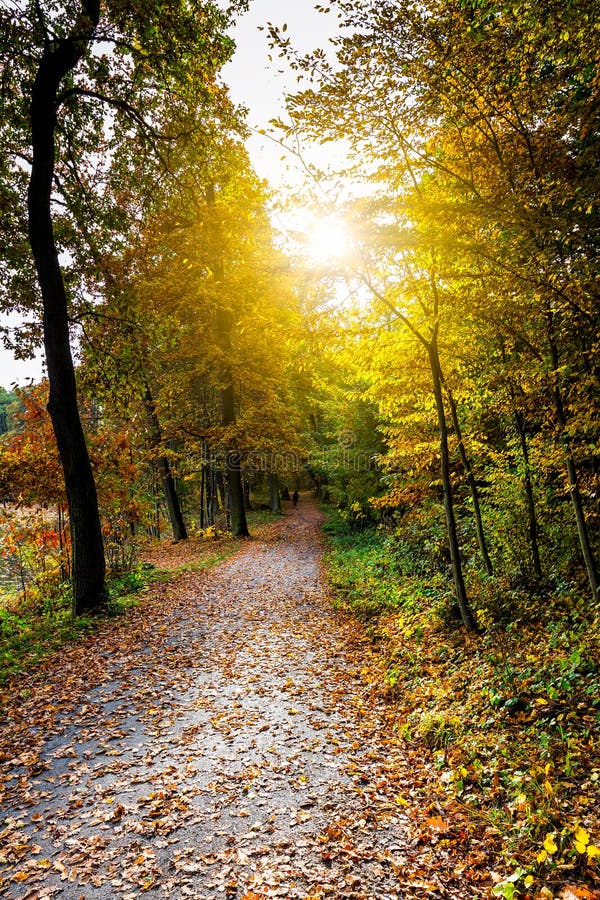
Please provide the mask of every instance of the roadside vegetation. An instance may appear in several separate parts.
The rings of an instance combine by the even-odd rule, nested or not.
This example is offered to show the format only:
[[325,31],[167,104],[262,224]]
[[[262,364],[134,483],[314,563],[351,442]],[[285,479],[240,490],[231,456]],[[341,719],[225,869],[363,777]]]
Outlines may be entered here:
[[419,748],[427,774],[427,793],[449,812],[461,806],[473,831],[502,865],[495,892],[502,896],[561,896],[567,885],[577,883],[581,892],[567,896],[590,897],[599,884],[600,816],[597,803],[600,775],[600,671],[598,667],[600,640],[598,609],[591,615],[587,598],[558,590],[539,598],[489,582],[472,591],[472,600],[482,627],[480,635],[467,634],[461,627],[448,581],[424,543],[411,548],[406,539],[408,525],[357,527],[336,509],[326,511],[326,570],[334,602],[362,620],[377,652],[368,673],[389,700],[395,732],[409,745]]
[[[108,580],[109,600],[101,615],[73,616],[72,594],[69,582],[61,579],[60,565],[51,566],[46,557],[44,574],[33,574],[40,566],[40,558],[29,553],[19,570],[23,576],[25,589],[18,589],[16,579],[12,589],[5,585],[0,594],[0,685],[19,673],[33,672],[43,659],[64,645],[100,628],[107,618],[113,618],[142,603],[147,593],[160,583],[167,583],[188,572],[200,572],[218,564],[236,551],[240,544],[229,533],[210,526],[202,532],[195,531],[186,542],[176,543],[143,537],[136,540],[131,563],[126,569],[113,573]],[[273,515],[265,510],[248,511],[248,519],[254,533],[261,534],[274,520]]]

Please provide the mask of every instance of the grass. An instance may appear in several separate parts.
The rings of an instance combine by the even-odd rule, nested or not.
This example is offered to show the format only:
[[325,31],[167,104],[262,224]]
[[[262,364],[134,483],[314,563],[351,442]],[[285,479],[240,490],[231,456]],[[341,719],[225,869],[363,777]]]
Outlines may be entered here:
[[353,532],[336,511],[327,509],[325,527],[328,543],[325,563],[335,602],[358,617],[373,640],[379,663],[372,676],[393,706],[394,726],[400,736],[421,754],[433,779],[428,789],[441,794],[449,808],[460,806],[502,860],[508,874],[520,873],[505,891],[516,897],[567,881],[599,884],[598,859],[600,840],[600,612],[574,591],[547,592],[544,597],[510,593],[504,582],[468,572],[472,602],[485,631],[480,636],[466,635],[456,617],[449,575],[434,564],[427,568],[422,544],[413,551],[400,535],[373,528]]
[[139,602],[140,591],[151,581],[152,574],[140,568],[108,581],[109,600],[105,611],[100,615],[85,615],[75,618],[72,613],[72,598],[70,586],[48,578],[40,585],[29,587],[26,600],[18,594],[0,596],[0,684],[20,672],[34,668],[47,656],[67,643],[78,639],[96,629],[104,618],[118,615]]
[[[46,657],[67,643],[75,641],[98,628],[106,617],[117,616],[143,601],[144,590],[156,581],[168,581],[188,572],[197,573],[220,563],[238,550],[241,544],[228,535],[221,534],[210,540],[204,540],[199,536],[192,537],[190,541],[177,544],[167,541],[146,548],[142,555],[145,562],[108,580],[109,600],[106,610],[99,616],[83,616],[75,618],[72,614],[72,597],[69,585],[63,584],[55,577],[49,577],[35,585],[29,585],[26,598],[16,593],[0,594],[0,685],[21,672],[33,669]],[[253,534],[259,533],[279,518],[266,511],[259,510],[248,512],[249,526]]]

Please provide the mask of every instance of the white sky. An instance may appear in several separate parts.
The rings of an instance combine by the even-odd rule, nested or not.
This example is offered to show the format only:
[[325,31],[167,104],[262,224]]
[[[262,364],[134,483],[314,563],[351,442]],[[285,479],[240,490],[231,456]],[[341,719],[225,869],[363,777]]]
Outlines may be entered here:
[[[27,385],[30,381],[37,382],[41,379],[43,372],[43,358],[41,354],[32,360],[16,360],[11,352],[0,343],[0,385],[9,391],[14,383],[22,386]],[[18,321],[14,316],[1,315],[1,322],[3,326],[10,327],[12,323]]]
[[[297,89],[295,73],[279,71],[286,68],[285,62],[275,57],[270,63],[267,32],[258,30],[269,22],[280,26],[287,23],[287,35],[296,49],[303,53],[326,45],[336,26],[336,16],[316,13],[313,0],[250,0],[250,11],[241,17],[232,33],[237,45],[235,56],[222,72],[223,79],[229,86],[233,101],[248,108],[248,123],[254,132],[248,143],[248,149],[254,166],[259,176],[266,179],[275,187],[285,184],[301,183],[300,165],[290,156],[283,160],[284,150],[267,137],[257,133],[259,129],[268,127],[269,120],[282,115],[284,108],[284,95]],[[24,386],[31,379],[38,381],[43,373],[43,355],[31,361],[15,360],[12,354],[0,345],[0,384],[9,390],[14,382]]]
[[334,14],[324,15],[314,9],[314,0],[250,0],[250,10],[238,22],[233,34],[237,46],[234,57],[222,71],[223,80],[229,85],[231,96],[235,103],[245,106],[248,110],[248,123],[254,132],[247,145],[256,173],[276,187],[282,184],[299,183],[302,179],[301,168],[292,155],[283,160],[284,149],[266,136],[255,133],[262,128],[268,128],[269,120],[283,115],[285,94],[301,89],[303,84],[296,81],[297,74],[288,70],[285,60],[279,59],[277,51],[273,51],[273,62],[269,61],[268,32],[258,30],[268,22],[276,26],[287,25],[286,37],[290,37],[292,46],[302,55],[320,47],[326,49],[338,22]]

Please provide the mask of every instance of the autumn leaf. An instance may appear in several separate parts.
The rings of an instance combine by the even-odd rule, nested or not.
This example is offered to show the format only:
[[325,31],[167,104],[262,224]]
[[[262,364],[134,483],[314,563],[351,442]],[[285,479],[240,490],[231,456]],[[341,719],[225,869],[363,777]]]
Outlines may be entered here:
[[545,838],[543,845],[543,849],[549,854],[553,854],[557,852],[558,848],[555,842],[554,837],[554,833],[548,833]]
[[426,825],[432,830],[440,833],[449,830],[450,826],[441,816],[435,816],[426,819]]

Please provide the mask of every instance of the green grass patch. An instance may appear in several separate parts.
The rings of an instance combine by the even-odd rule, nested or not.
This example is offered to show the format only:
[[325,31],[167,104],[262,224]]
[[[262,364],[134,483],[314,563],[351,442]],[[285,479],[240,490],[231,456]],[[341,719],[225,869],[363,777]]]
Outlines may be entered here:
[[399,552],[399,545],[393,536],[378,528],[353,529],[337,510],[326,506],[323,529],[328,539],[329,550],[325,557],[329,582],[338,600],[347,606],[360,618],[368,619],[396,609],[408,612],[418,606],[423,598],[426,603],[452,601],[448,587],[439,576],[433,577],[426,583],[413,569],[418,566],[418,561],[411,558],[404,546]]
[[246,514],[249,529],[251,532],[253,527],[257,528],[278,521],[284,514],[284,512],[274,513],[269,510],[264,509],[248,510]]
[[[438,548],[424,544],[410,523],[407,528],[353,530],[336,511],[326,507],[324,528],[328,545],[324,563],[336,603],[360,618],[373,640],[378,665],[371,674],[393,705],[396,733],[426,762],[426,792],[444,799],[450,811],[458,801],[499,858],[492,866],[520,872],[518,884],[553,884],[565,870],[591,885],[600,879],[596,849],[600,843],[600,610],[574,590],[548,592],[542,597],[466,568],[471,601],[484,628],[482,635],[466,635],[455,613],[450,572],[439,561]],[[577,843],[575,834],[588,836]]]
[[141,591],[157,576],[157,572],[140,567],[111,579],[107,582],[109,597],[106,607],[100,615],[86,615],[74,617],[72,611],[72,596],[70,585],[49,579],[37,585],[29,585],[26,598],[16,594],[0,595],[0,684],[15,674],[35,667],[47,656],[65,644],[95,630],[105,618],[119,615],[139,603]]

